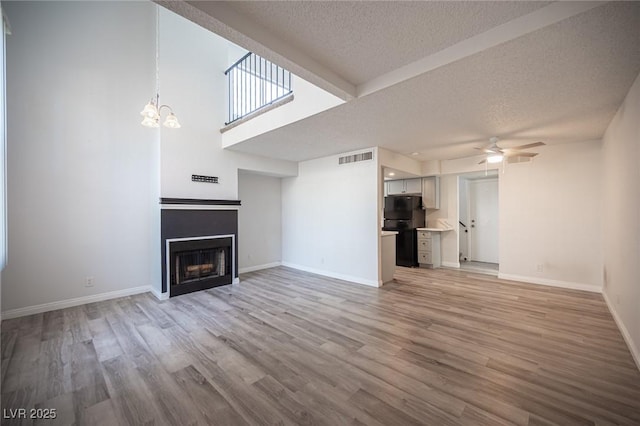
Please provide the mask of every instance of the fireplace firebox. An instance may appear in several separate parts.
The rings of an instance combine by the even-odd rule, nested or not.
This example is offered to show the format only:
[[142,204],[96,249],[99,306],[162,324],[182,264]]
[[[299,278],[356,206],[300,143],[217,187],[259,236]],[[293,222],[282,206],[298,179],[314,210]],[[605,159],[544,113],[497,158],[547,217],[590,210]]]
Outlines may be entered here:
[[170,284],[170,296],[174,296],[224,285],[231,284],[233,280],[232,245],[233,241],[231,236],[226,237],[202,237],[194,239],[181,239],[167,240],[167,270],[169,271],[168,280]]

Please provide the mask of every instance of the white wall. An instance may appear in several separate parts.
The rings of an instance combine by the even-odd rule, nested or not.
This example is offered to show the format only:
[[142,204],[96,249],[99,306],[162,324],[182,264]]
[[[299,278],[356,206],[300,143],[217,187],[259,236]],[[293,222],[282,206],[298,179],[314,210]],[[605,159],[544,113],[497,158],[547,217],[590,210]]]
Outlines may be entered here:
[[282,262],[282,213],[281,178],[273,177],[240,171],[238,181],[239,197],[242,203],[238,213],[239,269],[241,273],[276,266]]
[[246,122],[225,132],[222,137],[222,143],[224,147],[230,147],[241,142],[274,129],[287,125],[344,103],[344,101],[297,76],[292,76],[292,86],[294,97],[293,101],[257,116]]
[[248,50],[232,43],[228,41],[227,54],[227,62],[225,70],[229,68],[244,56],[248,53]]
[[[161,197],[216,199],[238,199],[238,169],[256,170],[260,172],[291,176],[297,174],[297,164],[292,162],[268,159],[222,150],[222,137],[219,130],[224,124],[226,100],[225,95],[226,80],[224,73],[228,64],[230,52],[235,55],[238,48],[222,38],[161,7],[160,12],[160,86],[161,103],[170,104],[183,126],[178,130],[162,128]],[[191,174],[219,176],[219,184],[191,182]]]
[[441,166],[442,160],[428,160],[421,163],[421,175],[426,176],[432,176],[441,174]]
[[[157,247],[152,244],[159,230],[152,221],[158,198],[157,175],[158,135],[139,125],[139,112],[153,91],[155,9],[152,3],[44,2],[8,2],[3,5],[11,22],[13,34],[7,39],[8,177],[9,262],[2,276],[2,311],[150,285]],[[84,287],[84,278],[94,276],[95,287]]]
[[[600,291],[602,283],[602,259],[601,216],[602,202],[601,179],[601,145],[599,141],[591,141],[542,147],[538,149],[539,155],[533,162],[508,165],[504,173],[500,172],[499,182],[500,252],[500,277],[553,285],[558,285],[596,291]],[[538,265],[542,265],[542,271],[537,270]]]
[[640,109],[640,75],[636,80],[622,105],[606,131],[603,141],[603,227],[605,280],[603,292],[635,358],[637,364],[640,369],[640,221],[640,191],[637,186],[640,181]]
[[378,251],[380,228],[378,219],[379,167],[377,159],[338,166],[338,155],[299,163],[298,177],[282,179],[282,226],[283,264],[306,270],[355,282],[375,286],[379,285]]
[[422,163],[414,159],[380,147],[378,147],[378,161],[381,166],[412,174],[416,176],[422,176]]
[[437,227],[437,219],[444,219],[453,226],[453,231],[441,232],[441,253],[443,266],[454,267],[459,267],[459,238],[458,209],[459,203],[458,176],[454,175],[444,175],[440,177],[440,209],[436,210],[428,209],[426,212],[426,225],[429,227]]

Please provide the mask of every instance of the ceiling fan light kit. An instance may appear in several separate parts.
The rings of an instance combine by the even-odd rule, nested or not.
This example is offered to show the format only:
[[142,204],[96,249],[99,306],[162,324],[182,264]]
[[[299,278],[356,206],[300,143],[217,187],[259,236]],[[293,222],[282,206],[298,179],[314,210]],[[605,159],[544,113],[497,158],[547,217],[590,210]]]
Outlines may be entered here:
[[504,158],[504,156],[500,154],[489,154],[486,159],[488,163],[493,164],[502,162]]

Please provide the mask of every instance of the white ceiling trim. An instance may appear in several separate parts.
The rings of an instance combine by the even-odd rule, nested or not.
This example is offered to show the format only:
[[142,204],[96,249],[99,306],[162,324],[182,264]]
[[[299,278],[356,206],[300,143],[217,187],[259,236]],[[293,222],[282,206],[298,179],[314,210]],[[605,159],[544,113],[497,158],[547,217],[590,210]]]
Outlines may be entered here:
[[485,32],[469,38],[424,58],[396,69],[362,84],[357,87],[357,97],[362,97],[371,94],[438,68],[530,33],[607,3],[609,1],[596,1],[592,2],[557,2],[493,28]]
[[356,87],[342,78],[332,70],[312,59],[307,54],[276,37],[259,24],[249,20],[226,5],[222,2],[213,1],[154,0],[154,2],[236,44],[269,60],[287,69],[296,75],[346,101],[353,99],[356,95]]

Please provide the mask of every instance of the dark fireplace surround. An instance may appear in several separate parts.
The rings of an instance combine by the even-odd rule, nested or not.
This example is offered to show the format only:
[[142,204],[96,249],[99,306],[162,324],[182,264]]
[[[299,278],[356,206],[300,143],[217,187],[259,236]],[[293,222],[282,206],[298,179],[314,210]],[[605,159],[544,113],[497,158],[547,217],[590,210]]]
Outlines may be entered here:
[[[168,293],[169,297],[233,283],[238,276],[237,217],[237,210],[205,209],[191,209],[180,206],[182,208],[173,208],[163,205],[167,203],[164,198],[161,213],[162,293]],[[206,203],[197,203],[198,200],[190,200],[190,204],[211,205],[213,200],[199,200]],[[231,203],[227,200],[222,200],[226,206]],[[240,205],[238,200],[234,205]]]

